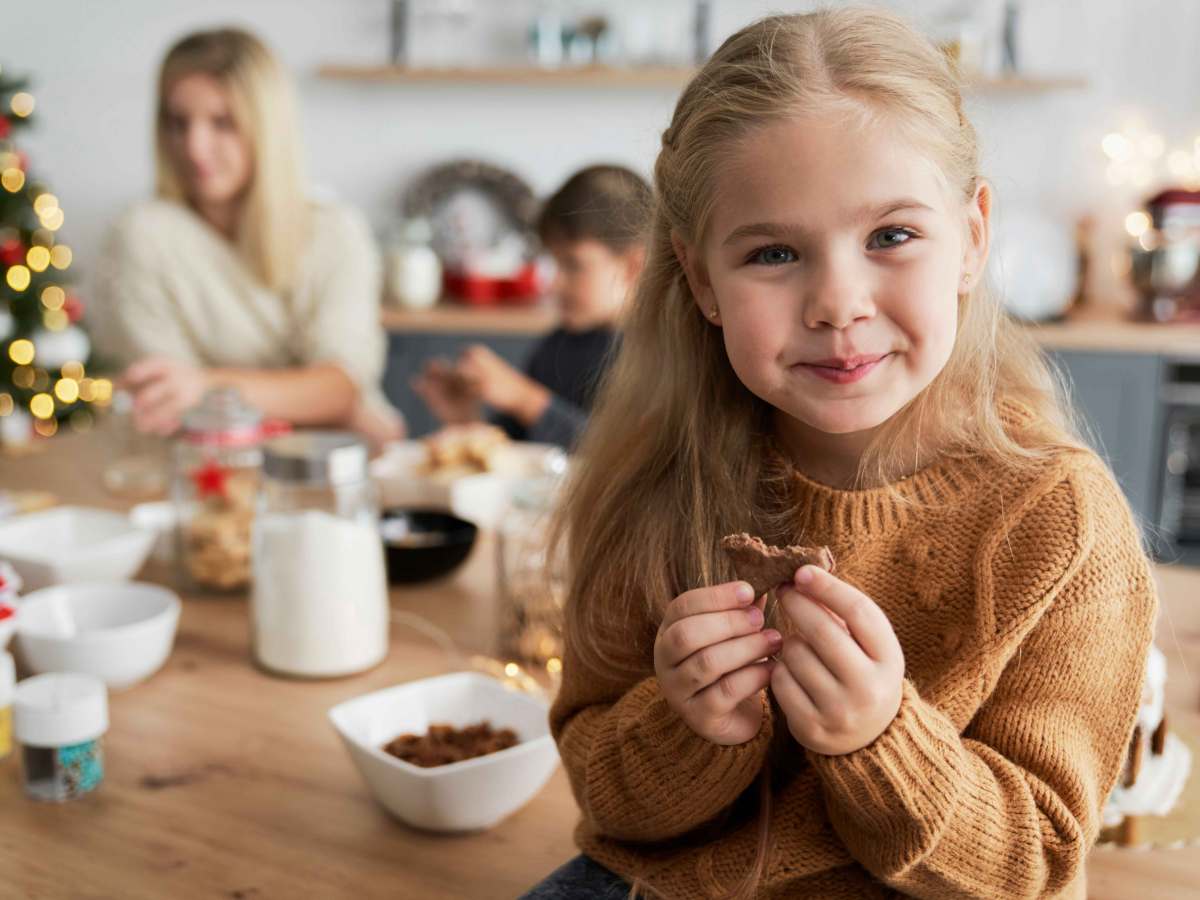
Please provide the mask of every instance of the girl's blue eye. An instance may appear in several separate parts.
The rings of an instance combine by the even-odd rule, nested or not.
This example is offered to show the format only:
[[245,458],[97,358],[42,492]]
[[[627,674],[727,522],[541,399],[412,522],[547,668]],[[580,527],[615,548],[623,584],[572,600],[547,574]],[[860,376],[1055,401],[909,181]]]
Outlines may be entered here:
[[872,235],[870,242],[872,247],[883,249],[899,246],[907,242],[916,236],[913,232],[905,228],[887,228],[879,231]]
[[781,265],[796,261],[797,257],[795,253],[787,247],[779,246],[761,248],[753,252],[747,261],[753,264],[772,266]]

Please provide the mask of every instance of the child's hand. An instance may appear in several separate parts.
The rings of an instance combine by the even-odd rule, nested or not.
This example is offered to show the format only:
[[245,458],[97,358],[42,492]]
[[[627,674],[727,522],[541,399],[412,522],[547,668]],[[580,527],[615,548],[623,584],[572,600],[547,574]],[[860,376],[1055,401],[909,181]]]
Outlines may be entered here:
[[545,387],[522,373],[484,345],[471,345],[460,358],[455,372],[478,386],[480,399],[502,413],[511,415],[527,427],[538,420],[550,402],[550,394]]
[[778,651],[782,640],[778,632],[763,629],[763,612],[754,603],[753,588],[740,581],[689,591],[675,598],[667,608],[654,645],[654,663],[659,685],[670,706],[698,735],[720,745],[742,744],[759,734],[763,713],[760,693],[770,681],[773,663],[765,658]]
[[481,420],[479,386],[456,373],[447,360],[437,357],[427,364],[421,374],[412,380],[411,387],[425,402],[433,414],[444,424],[459,424]]
[[903,652],[887,617],[867,595],[815,566],[805,566],[796,573],[795,587],[779,587],[777,596],[800,635],[787,637],[771,678],[771,691],[787,719],[790,732],[801,745],[822,755],[842,755],[870,745],[891,723],[899,709],[904,671]]

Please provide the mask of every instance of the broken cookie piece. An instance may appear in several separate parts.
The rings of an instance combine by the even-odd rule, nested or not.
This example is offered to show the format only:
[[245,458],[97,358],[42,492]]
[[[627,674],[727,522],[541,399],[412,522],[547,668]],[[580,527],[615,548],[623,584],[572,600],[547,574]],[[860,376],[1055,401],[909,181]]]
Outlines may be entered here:
[[738,578],[749,582],[753,588],[756,596],[760,596],[782,583],[792,582],[798,568],[812,564],[831,572],[834,568],[834,559],[828,547],[812,547],[798,546],[778,547],[764,543],[760,538],[745,533],[726,535],[721,540],[721,547],[732,563]]

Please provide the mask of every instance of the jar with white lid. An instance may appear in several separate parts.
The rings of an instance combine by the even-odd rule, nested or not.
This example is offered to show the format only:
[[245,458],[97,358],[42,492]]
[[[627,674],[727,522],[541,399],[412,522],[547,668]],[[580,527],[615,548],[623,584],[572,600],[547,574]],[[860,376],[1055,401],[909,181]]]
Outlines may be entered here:
[[14,711],[14,729],[17,742],[21,747],[22,775],[26,793],[33,799],[58,802],[74,799],[95,790],[104,779],[104,760],[102,738],[108,729],[107,689],[103,681],[90,675],[57,672],[34,676],[18,683],[15,690]]
[[311,431],[275,439],[264,444],[263,479],[254,526],[253,583],[251,606],[254,657],[261,667],[273,673],[298,677],[336,677],[363,671],[381,662],[387,654],[390,617],[382,540],[379,535],[377,496],[367,471],[367,446],[358,438],[348,433]]

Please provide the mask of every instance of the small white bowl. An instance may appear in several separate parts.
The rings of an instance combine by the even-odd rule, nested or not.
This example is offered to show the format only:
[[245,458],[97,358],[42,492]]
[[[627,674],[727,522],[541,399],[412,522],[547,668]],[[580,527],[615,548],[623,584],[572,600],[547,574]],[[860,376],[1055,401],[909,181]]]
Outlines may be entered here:
[[179,597],[168,589],[150,584],[125,582],[60,585],[35,591],[23,597],[19,608],[16,646],[23,660],[35,674],[50,672],[77,672],[99,677],[113,690],[125,689],[149,677],[163,665],[171,651],[181,609]]
[[152,532],[156,536],[152,548],[153,558],[161,562],[169,562],[174,558],[176,532],[179,522],[179,512],[176,504],[170,501],[154,501],[134,505],[129,512],[129,520],[138,528]]
[[9,518],[0,523],[0,559],[7,559],[23,579],[26,592],[54,584],[95,581],[121,581],[131,578],[142,566],[157,536],[152,532],[137,528],[125,514],[101,509],[65,506]]
[[[371,475],[379,491],[382,507],[423,508],[454,511],[455,503],[463,503],[470,514],[464,517],[482,527],[490,527],[502,508],[511,481],[545,475],[558,474],[565,470],[567,457],[561,448],[551,444],[517,441],[504,444],[495,452],[492,471],[475,475],[462,469],[433,473],[425,471],[427,449],[420,439],[389,443],[381,456],[370,463]],[[455,485],[468,480],[475,486],[467,492],[466,499],[456,498]]]
[[[376,799],[398,819],[417,828],[442,832],[475,831],[491,827],[527,803],[544,785],[558,765],[558,753],[549,731],[546,701],[508,688],[494,678],[471,672],[461,672],[406,683],[348,700],[328,712],[355,765]],[[520,742],[511,748],[444,766],[423,768],[393,757],[381,748],[402,733],[424,734],[432,724],[448,724],[459,728],[488,720],[496,728],[513,728]]]

